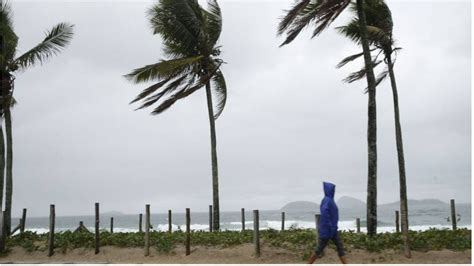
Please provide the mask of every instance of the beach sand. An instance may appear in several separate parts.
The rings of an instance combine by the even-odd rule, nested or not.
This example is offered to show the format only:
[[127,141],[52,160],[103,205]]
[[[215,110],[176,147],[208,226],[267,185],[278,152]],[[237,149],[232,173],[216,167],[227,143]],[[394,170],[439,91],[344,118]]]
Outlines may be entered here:
[[[211,264],[218,263],[243,263],[254,264],[267,263],[271,264],[300,263],[305,263],[299,254],[295,254],[287,250],[263,245],[261,251],[262,255],[258,259],[253,256],[253,244],[245,244],[228,248],[202,247],[192,247],[190,256],[185,256],[184,247],[180,246],[175,249],[169,254],[158,253],[155,248],[150,247],[150,257],[144,257],[144,253],[143,248],[124,248],[109,246],[101,247],[100,254],[94,255],[94,249],[75,249],[63,254],[58,250],[52,257],[47,257],[46,252],[28,252],[20,247],[14,247],[8,255],[0,258],[0,263],[154,263],[158,264],[163,263],[207,263]],[[350,263],[383,263],[462,263],[471,264],[471,250],[462,251],[462,252],[447,250],[421,252],[413,251],[411,259],[406,259],[400,251],[384,251],[380,253],[372,253],[362,250],[353,249],[347,252],[347,257]],[[316,263],[339,263],[335,250],[331,249],[327,249],[324,257],[316,261]]]

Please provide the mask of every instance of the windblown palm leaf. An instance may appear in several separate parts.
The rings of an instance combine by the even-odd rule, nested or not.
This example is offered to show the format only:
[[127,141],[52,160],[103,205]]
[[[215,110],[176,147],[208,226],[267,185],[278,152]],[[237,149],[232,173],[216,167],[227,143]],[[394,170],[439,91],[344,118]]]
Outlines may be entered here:
[[225,80],[223,75],[221,71],[220,70],[216,72],[216,73],[212,79],[214,91],[217,99],[217,101],[215,105],[215,111],[214,118],[216,119],[219,117],[223,110],[225,106],[227,98],[227,89]]
[[39,44],[16,59],[12,64],[12,68],[17,68],[24,69],[37,63],[42,63],[49,58],[59,53],[65,46],[69,44],[72,38],[73,34],[73,25],[66,23],[60,23],[53,27],[50,31],[46,33],[45,39]]
[[313,38],[322,32],[326,28],[342,13],[349,4],[351,0],[318,0],[314,1],[306,0],[298,0],[295,4],[286,14],[282,19],[277,30],[279,35],[286,33],[286,39],[280,46],[288,44],[294,40],[304,28],[312,24],[315,26],[312,36]]

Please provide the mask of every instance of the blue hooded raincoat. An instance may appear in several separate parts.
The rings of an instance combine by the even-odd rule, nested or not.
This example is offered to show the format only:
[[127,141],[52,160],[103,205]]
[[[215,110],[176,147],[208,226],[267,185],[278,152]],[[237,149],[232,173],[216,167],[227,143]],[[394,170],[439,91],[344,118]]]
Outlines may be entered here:
[[337,233],[338,227],[337,225],[339,217],[338,213],[338,209],[334,200],[335,189],[335,185],[327,182],[323,182],[323,185],[325,197],[323,199],[320,206],[320,212],[321,216],[320,218],[319,237],[323,239],[331,239],[335,237]]

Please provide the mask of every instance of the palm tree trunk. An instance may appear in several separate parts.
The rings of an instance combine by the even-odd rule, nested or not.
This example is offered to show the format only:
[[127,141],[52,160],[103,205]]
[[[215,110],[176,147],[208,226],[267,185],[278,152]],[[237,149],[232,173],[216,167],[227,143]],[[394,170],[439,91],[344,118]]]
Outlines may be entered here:
[[357,0],[357,9],[359,20],[359,25],[361,29],[361,43],[363,48],[365,65],[367,70],[368,94],[368,132],[367,136],[368,144],[368,166],[367,211],[367,231],[369,236],[374,236],[377,232],[377,155],[376,132],[376,85],[372,62],[367,35],[367,30],[365,14],[363,7],[363,0]]
[[5,201],[5,229],[8,236],[11,231],[11,223],[12,201],[13,184],[12,179],[12,162],[13,158],[12,141],[12,124],[10,108],[8,106],[5,110],[5,116],[6,138],[7,149],[6,156],[6,187],[5,192],[6,190]]
[[218,167],[216,145],[215,120],[214,117],[211,89],[209,81],[206,85],[206,90],[207,102],[209,118],[210,125],[211,145],[212,169],[212,177],[213,199],[213,231],[219,231],[220,224],[219,215],[219,197],[218,174]]
[[3,203],[4,188],[5,172],[5,142],[4,137],[3,128],[0,124],[0,210],[2,209]]
[[398,96],[397,87],[390,52],[386,56],[388,65],[389,73],[393,95],[394,106],[396,138],[397,151],[398,155],[399,174],[400,190],[400,201],[401,223],[401,230],[403,235],[404,243],[404,248],[405,256],[409,258],[411,257],[408,230],[409,227],[408,218],[407,189],[406,182],[405,163],[404,156],[402,134],[399,111]]
[[[6,78],[4,71],[5,66],[2,66],[2,71],[0,71],[0,88],[2,99],[3,110],[5,118],[6,131],[7,137],[7,159],[6,157],[7,171],[5,189],[5,210],[3,218],[3,226],[2,230],[5,232],[4,236],[10,234],[11,228],[11,222],[12,188],[12,166],[11,127],[10,100],[9,102],[8,96],[10,88],[10,80]],[[4,53],[4,36],[0,34],[0,53],[3,57]],[[3,162],[2,173],[2,184],[3,182],[4,160],[4,145],[2,146],[3,151],[1,157]],[[2,144],[4,144],[3,141],[3,130],[2,133]],[[3,183],[1,192],[3,193]],[[0,211],[2,206],[0,205]]]

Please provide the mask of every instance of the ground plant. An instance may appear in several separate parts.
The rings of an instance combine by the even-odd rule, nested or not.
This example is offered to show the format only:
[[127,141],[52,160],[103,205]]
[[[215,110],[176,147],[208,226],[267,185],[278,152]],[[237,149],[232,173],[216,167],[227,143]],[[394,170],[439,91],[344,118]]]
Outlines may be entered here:
[[[424,231],[410,231],[412,250],[423,251],[447,249],[458,251],[471,249],[471,230],[467,229],[450,230],[431,229]],[[267,246],[286,249],[301,254],[302,258],[306,258],[313,251],[316,244],[316,230],[291,228],[284,231],[279,231],[271,229],[260,231],[261,243]],[[340,235],[346,250],[361,249],[376,252],[389,249],[396,250],[403,250],[403,239],[401,233],[381,233],[369,238],[366,234],[352,231],[341,231]],[[191,231],[191,245],[223,248],[227,248],[247,243],[253,243],[253,230],[242,231],[222,231],[218,232],[196,231]],[[65,253],[69,250],[80,248],[90,249],[94,248],[95,238],[94,234],[90,232],[76,232],[66,231],[55,233],[55,252]],[[126,248],[144,246],[144,232],[123,232],[113,233],[103,230],[100,234],[100,246],[114,246]],[[22,234],[13,236],[7,240],[7,252],[16,246],[24,248],[28,252],[47,250],[48,233],[42,234],[27,231]],[[182,231],[176,231],[172,233],[153,231],[150,234],[150,246],[155,248],[159,253],[172,253],[177,246],[185,244],[186,233]],[[331,243],[328,247],[335,250],[335,246]]]

